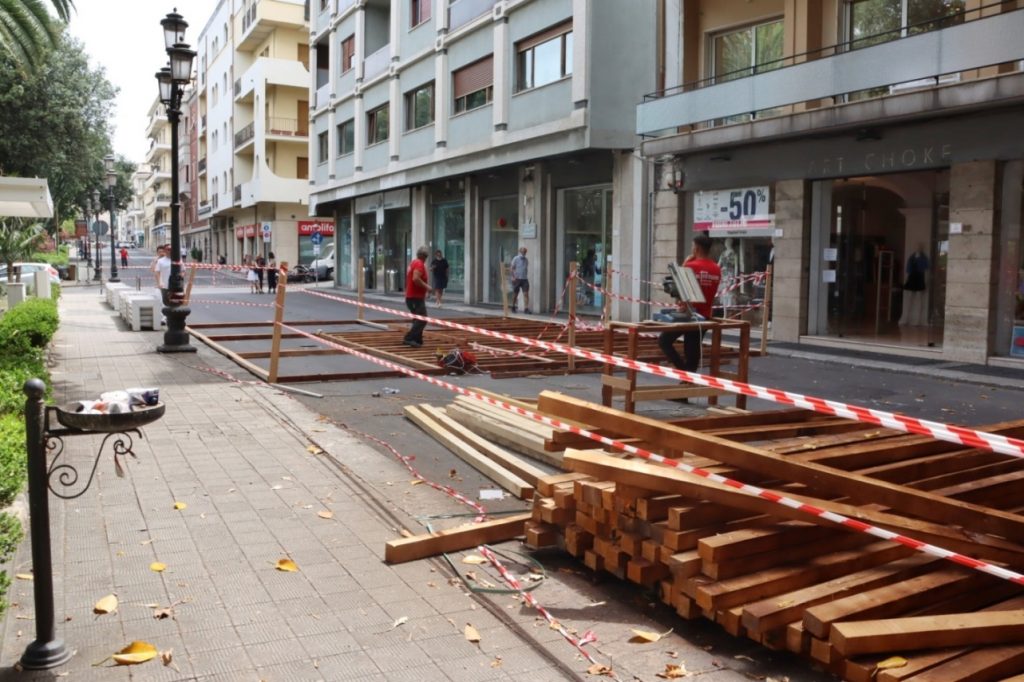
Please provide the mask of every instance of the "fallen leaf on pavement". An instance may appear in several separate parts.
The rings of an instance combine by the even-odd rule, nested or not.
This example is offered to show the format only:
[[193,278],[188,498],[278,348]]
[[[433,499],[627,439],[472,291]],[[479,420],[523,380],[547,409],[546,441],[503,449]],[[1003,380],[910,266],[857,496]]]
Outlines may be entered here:
[[665,670],[656,674],[657,677],[663,679],[677,679],[687,677],[688,673],[683,665],[666,664]]
[[501,656],[497,656],[491,661],[490,666],[492,668],[499,668],[502,664],[502,660]]
[[97,601],[93,610],[96,614],[108,614],[117,610],[118,606],[118,600],[115,594],[110,594]]
[[472,625],[467,623],[464,629],[464,635],[466,640],[472,643],[479,643],[481,639],[479,632]]
[[332,519],[334,516],[334,512],[327,510],[323,510],[316,513],[320,518],[327,519]]
[[413,486],[422,484],[424,481],[419,479],[415,479],[410,481],[410,485]]
[[397,619],[396,619],[392,626],[392,630],[408,622],[408,616],[403,616]]
[[160,657],[162,662],[165,667],[169,666],[176,670],[180,672],[176,664],[173,663],[173,649],[168,649],[170,650],[160,652]]
[[276,565],[277,570],[285,572],[298,572],[299,568],[296,563],[292,560],[288,558],[282,558],[284,559],[279,559]]
[[628,640],[632,643],[651,643],[659,641],[663,637],[671,633],[671,629],[664,633],[659,633],[635,629],[630,629],[634,636]]
[[179,501],[174,503],[174,506],[173,506],[175,510],[183,510],[187,508],[187,504],[184,502]]
[[159,562],[154,562],[150,564],[150,570],[156,572],[162,572],[167,568],[166,564]]
[[158,654],[156,647],[147,642],[139,641],[133,641],[131,644],[112,656],[112,659],[119,665],[130,665],[142,663],[155,658]]
[[158,620],[161,620],[173,617],[173,611],[169,608],[158,608],[153,610],[153,617]]
[[908,664],[908,660],[899,656],[893,656],[882,661],[877,664],[876,669],[881,670],[892,669],[904,667]]
[[15,577],[20,580],[33,581],[34,579],[34,575],[30,573],[18,573]]
[[319,447],[315,445],[309,445],[306,449],[310,454],[317,455],[322,454],[324,451]]
[[487,560],[483,557],[479,555],[469,555],[462,558],[461,562],[465,564],[475,565],[479,565],[487,563]]
[[611,668],[603,664],[595,663],[590,666],[587,670],[587,673],[591,675],[612,676],[613,672]]

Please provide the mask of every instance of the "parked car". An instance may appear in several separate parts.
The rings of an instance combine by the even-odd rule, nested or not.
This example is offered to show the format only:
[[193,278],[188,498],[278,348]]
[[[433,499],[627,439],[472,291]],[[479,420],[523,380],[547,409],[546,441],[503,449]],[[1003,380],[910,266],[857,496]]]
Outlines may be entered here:
[[333,241],[328,243],[323,244],[320,257],[313,261],[308,267],[315,271],[319,280],[332,279],[335,263],[335,246]]
[[[33,274],[38,271],[44,270],[48,272],[51,283],[60,284],[60,275],[58,270],[53,266],[47,263],[15,263],[14,266],[20,268],[22,282],[26,282],[31,279]],[[0,265],[0,283],[6,284],[8,281],[8,274],[6,265]]]

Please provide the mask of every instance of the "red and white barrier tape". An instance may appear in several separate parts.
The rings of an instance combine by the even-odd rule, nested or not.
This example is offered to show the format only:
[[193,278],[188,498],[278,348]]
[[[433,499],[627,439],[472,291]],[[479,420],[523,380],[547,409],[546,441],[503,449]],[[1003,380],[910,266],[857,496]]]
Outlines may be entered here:
[[199,299],[193,298],[189,300],[190,304],[196,303],[203,304],[239,306],[244,307],[269,308],[275,308],[277,303],[254,303],[239,301],[216,300],[206,299]]
[[[543,617],[550,627],[554,629],[582,655],[591,664],[600,665],[584,647],[588,643],[597,642],[597,636],[593,631],[587,630],[579,639],[574,636],[540,604],[530,592],[524,590],[519,580],[513,576],[499,560],[494,552],[488,547],[481,545],[477,549],[495,568],[510,587],[518,592],[524,601],[533,608]],[[608,666],[608,674],[614,679],[619,679]]]
[[335,349],[453,392],[478,400],[552,427],[570,432],[646,460],[653,461],[730,487],[750,495],[821,518],[850,530],[867,534],[903,545],[912,549],[1006,580],[1024,585],[1024,575],[956,552],[810,505],[777,492],[728,478],[630,444],[625,443],[560,420],[451,383],[438,378],[425,375],[399,364],[337,344],[294,327],[282,324],[283,328]]
[[625,358],[589,349],[573,347],[558,343],[529,338],[492,330],[483,329],[439,318],[420,317],[408,312],[306,289],[304,293],[334,300],[351,305],[360,306],[409,319],[420,319],[428,323],[542,348],[632,370],[782,404],[798,407],[837,417],[849,419],[907,433],[914,433],[972,448],[979,448],[1024,459],[1024,440],[960,426],[946,424],[895,413],[838,402],[778,389],[774,389]]
[[678,307],[678,302],[668,302],[649,300],[635,297],[624,294],[615,293],[588,281],[580,279],[584,285],[594,291],[615,299],[654,306],[667,307]]

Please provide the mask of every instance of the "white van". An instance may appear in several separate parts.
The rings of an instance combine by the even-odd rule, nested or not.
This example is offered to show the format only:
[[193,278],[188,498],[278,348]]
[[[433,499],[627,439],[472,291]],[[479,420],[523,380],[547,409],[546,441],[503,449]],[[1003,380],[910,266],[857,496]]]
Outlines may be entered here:
[[310,263],[309,268],[315,271],[319,280],[330,279],[333,275],[335,264],[335,246],[334,242],[328,242],[321,245],[321,253],[320,257]]

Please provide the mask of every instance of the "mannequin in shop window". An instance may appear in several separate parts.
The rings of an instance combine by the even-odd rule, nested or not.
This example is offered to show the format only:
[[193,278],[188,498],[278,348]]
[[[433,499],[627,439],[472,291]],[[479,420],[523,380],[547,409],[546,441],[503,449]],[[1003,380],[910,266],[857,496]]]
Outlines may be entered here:
[[721,272],[721,286],[722,292],[719,297],[722,307],[727,308],[736,305],[736,290],[731,287],[735,286],[738,270],[738,257],[734,249],[734,239],[726,238],[724,242],[724,249],[717,262]]
[[903,310],[899,324],[903,326],[924,326],[928,324],[927,305],[927,276],[930,266],[929,260],[925,253],[923,244],[918,244],[917,248],[908,259],[906,266],[906,279],[903,287],[904,291],[904,301]]

